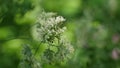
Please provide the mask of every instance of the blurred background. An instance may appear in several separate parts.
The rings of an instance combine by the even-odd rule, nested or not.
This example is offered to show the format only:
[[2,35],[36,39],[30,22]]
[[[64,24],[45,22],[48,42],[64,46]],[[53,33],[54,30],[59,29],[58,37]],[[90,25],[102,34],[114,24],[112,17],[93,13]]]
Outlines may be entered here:
[[66,18],[65,26],[67,26],[67,30],[64,34],[68,36],[69,41],[71,41],[73,46],[75,50],[74,54],[71,60],[66,64],[60,67],[56,65],[57,66],[46,66],[43,68],[120,68],[120,6],[120,0],[0,0],[0,68],[17,68],[19,64],[20,60],[20,57],[21,45],[28,42],[29,41],[31,36],[30,31],[30,29],[31,25],[35,23],[40,13],[43,9],[47,12],[54,12]]

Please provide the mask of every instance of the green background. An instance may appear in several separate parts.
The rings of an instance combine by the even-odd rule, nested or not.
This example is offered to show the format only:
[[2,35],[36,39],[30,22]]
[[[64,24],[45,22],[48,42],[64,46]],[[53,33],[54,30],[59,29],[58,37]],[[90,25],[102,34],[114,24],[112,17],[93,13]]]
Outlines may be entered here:
[[31,38],[30,27],[35,23],[41,12],[43,10],[47,12],[54,12],[66,18],[65,26],[67,26],[67,31],[64,33],[72,44],[75,50],[72,59],[67,62],[67,64],[63,65],[47,65],[43,67],[46,68],[120,68],[120,55],[120,6],[120,1],[118,0],[0,0],[0,68],[17,68],[20,62],[20,52],[23,44],[27,43],[31,43],[28,41],[32,41]]

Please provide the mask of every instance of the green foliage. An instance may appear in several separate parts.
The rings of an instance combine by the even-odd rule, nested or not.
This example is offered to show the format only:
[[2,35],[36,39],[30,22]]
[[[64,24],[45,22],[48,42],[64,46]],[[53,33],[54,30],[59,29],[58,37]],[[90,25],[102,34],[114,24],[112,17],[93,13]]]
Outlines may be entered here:
[[39,62],[37,62],[39,61],[34,58],[34,54],[32,52],[32,48],[31,50],[30,45],[24,45],[22,53],[23,54],[22,58],[23,58],[19,66],[21,68],[41,68],[41,66]]

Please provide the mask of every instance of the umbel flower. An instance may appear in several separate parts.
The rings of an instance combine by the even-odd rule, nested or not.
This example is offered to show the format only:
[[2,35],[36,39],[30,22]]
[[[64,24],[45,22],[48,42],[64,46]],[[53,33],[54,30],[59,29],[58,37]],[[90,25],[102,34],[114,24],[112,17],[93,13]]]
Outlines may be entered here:
[[42,59],[46,64],[46,62],[50,64],[56,63],[60,63],[67,60],[68,59],[69,59],[74,50],[74,49],[71,44],[67,41],[65,40],[67,39],[63,37],[63,32],[66,30],[66,26],[65,28],[64,23],[65,19],[61,16],[56,16],[56,14],[54,13],[50,13],[42,12],[36,23],[32,28],[32,33],[33,39],[39,42],[47,44],[47,48],[46,49],[42,55]]
[[55,37],[58,38],[60,34],[61,34],[65,31],[66,27],[62,27],[62,25],[65,20],[62,16],[57,16],[56,18],[54,13],[47,13],[43,12],[40,16],[36,24],[33,28],[33,32],[31,33],[35,33],[33,35],[35,40],[40,41],[42,41],[47,42],[51,40],[52,42]]

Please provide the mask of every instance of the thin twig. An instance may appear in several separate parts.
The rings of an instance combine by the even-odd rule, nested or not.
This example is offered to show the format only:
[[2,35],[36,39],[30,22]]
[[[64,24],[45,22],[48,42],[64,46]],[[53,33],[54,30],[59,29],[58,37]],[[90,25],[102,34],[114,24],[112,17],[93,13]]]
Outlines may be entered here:
[[36,55],[42,42],[41,41],[39,45],[38,44],[36,51],[35,49],[34,57]]

